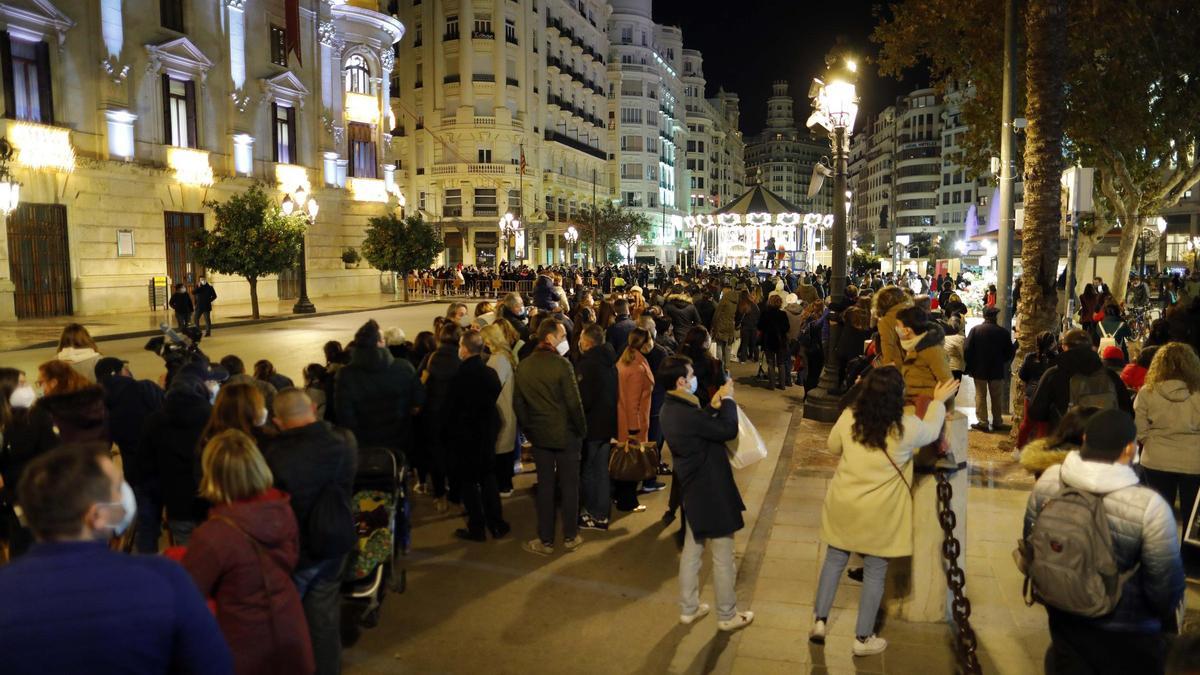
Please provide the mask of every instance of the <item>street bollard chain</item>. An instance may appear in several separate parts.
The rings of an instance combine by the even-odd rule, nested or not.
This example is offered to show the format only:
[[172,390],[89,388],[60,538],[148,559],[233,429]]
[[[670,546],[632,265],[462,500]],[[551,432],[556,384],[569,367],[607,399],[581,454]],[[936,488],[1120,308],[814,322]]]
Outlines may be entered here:
[[972,675],[982,673],[977,654],[977,637],[970,624],[971,604],[964,591],[965,585],[965,573],[958,563],[961,552],[961,544],[953,534],[957,519],[951,507],[952,489],[948,470],[940,469],[935,472],[937,484],[936,491],[939,522],[944,532],[942,552],[947,564],[946,576],[948,586],[953,595],[951,610],[956,630],[956,656],[962,672]]

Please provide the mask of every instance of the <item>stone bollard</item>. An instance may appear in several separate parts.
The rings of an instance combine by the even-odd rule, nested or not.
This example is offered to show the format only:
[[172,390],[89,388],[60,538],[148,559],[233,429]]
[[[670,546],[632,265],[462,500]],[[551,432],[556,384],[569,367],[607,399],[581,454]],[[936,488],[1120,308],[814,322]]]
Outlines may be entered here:
[[[887,615],[913,622],[929,622],[950,621],[949,602],[951,597],[946,578],[946,565],[942,552],[944,534],[937,516],[936,477],[929,468],[923,468],[919,459],[914,473],[913,554],[911,558],[892,559],[889,564],[884,606]],[[953,489],[952,506],[956,516],[955,535],[962,546],[959,565],[965,567],[968,473],[964,464],[962,469],[951,474],[950,481]],[[967,461],[968,435],[968,419],[962,412],[954,411],[947,414],[944,433],[955,459],[961,464]]]

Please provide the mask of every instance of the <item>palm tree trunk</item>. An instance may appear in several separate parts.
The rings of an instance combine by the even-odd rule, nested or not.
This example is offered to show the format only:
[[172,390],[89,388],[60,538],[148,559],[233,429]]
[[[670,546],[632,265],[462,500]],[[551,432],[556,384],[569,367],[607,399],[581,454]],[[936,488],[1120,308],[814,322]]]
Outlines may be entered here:
[[[1062,217],[1060,197],[1060,180],[1063,169],[1062,148],[1065,112],[1065,64],[1067,59],[1066,18],[1066,0],[1028,0],[1025,17],[1025,31],[1028,46],[1025,66],[1028,127],[1024,155],[1024,225],[1022,231],[1022,283],[1019,307],[1019,351],[1012,364],[1015,371],[1027,353],[1034,350],[1036,337],[1042,331],[1058,331],[1056,278],[1060,252],[1060,226]],[[1014,410],[1021,403],[1014,400]]]

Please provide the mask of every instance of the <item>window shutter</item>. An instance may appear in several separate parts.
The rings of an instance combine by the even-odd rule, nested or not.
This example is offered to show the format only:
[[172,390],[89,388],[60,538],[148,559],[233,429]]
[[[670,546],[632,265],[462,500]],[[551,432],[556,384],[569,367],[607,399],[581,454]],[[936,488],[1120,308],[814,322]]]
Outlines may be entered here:
[[16,114],[14,80],[10,38],[7,31],[2,31],[0,35],[0,68],[3,72],[3,93],[5,100],[4,117],[15,120]]
[[296,116],[296,109],[290,106],[287,110],[288,147],[289,162],[293,164],[300,164],[300,162],[297,151],[298,146]]
[[42,41],[35,44],[35,52],[37,61],[39,97],[41,122],[49,125],[54,123],[52,87],[51,67],[48,42]]
[[185,90],[187,114],[187,136],[188,146],[194,148],[198,148],[197,121],[197,116],[195,92],[195,85],[194,81],[189,80],[185,82]]
[[278,119],[278,107],[276,103],[272,103],[270,112],[271,116],[272,152],[272,161],[277,163],[280,161],[279,154]]
[[171,108],[170,85],[170,77],[165,73],[161,75],[162,89],[163,120],[164,126],[164,138],[163,143],[169,146],[172,142],[172,129]]

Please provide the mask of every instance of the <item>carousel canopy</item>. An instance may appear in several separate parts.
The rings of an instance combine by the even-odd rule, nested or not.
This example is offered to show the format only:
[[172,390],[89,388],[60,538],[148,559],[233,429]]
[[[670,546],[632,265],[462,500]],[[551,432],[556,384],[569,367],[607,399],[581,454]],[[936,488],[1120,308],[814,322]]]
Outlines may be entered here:
[[801,213],[800,209],[759,184],[755,186],[728,204],[713,213],[718,214],[731,214],[746,215],[752,213],[763,213],[775,215],[785,213]]

